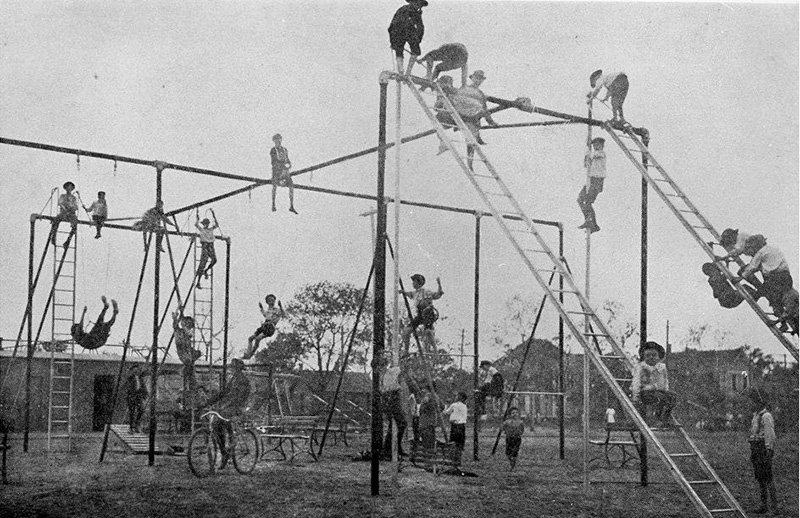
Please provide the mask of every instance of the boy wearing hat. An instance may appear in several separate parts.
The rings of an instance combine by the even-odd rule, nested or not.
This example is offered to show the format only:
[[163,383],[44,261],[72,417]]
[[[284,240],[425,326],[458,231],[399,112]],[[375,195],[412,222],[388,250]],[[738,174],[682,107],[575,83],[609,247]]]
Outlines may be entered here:
[[248,347],[243,357],[246,360],[251,358],[259,347],[260,341],[273,335],[276,329],[276,325],[280,319],[286,315],[280,301],[277,301],[278,307],[275,307],[276,299],[275,295],[269,294],[264,298],[267,305],[266,310],[263,305],[259,301],[259,308],[265,320],[259,328],[248,339]]
[[633,402],[642,416],[646,421],[648,408],[652,410],[657,420],[652,426],[657,428],[672,425],[672,410],[676,404],[677,395],[669,390],[668,372],[663,360],[665,356],[665,349],[659,344],[649,340],[640,349],[641,360],[636,366],[634,371],[631,389]]
[[105,296],[101,296],[103,307],[92,329],[87,334],[83,328],[85,315],[88,307],[84,306],[80,321],[71,326],[71,335],[74,341],[86,349],[93,350],[105,345],[109,337],[111,328],[115,322],[117,315],[119,311],[117,302],[112,299],[113,312],[112,317],[108,322],[104,321],[105,314],[109,306],[108,300]]
[[99,239],[101,236],[101,229],[107,218],[108,213],[107,204],[105,197],[106,193],[102,191],[97,192],[98,198],[91,204],[89,208],[84,207],[85,212],[92,214],[92,218],[96,226],[96,232],[95,239]]
[[441,282],[439,277],[437,277],[438,290],[435,292],[423,288],[426,281],[425,277],[420,274],[415,274],[411,276],[414,291],[407,291],[399,290],[400,294],[412,298],[413,304],[417,311],[416,315],[407,326],[403,327],[402,340],[406,351],[408,352],[410,336],[420,325],[424,326],[425,332],[423,338],[423,343],[428,342],[429,349],[433,349],[435,345],[434,338],[434,323],[438,318],[438,313],[433,305],[433,300],[439,299],[443,294]]
[[623,112],[623,104],[628,92],[629,84],[627,76],[624,72],[615,72],[604,75],[602,70],[597,70],[590,75],[590,83],[592,90],[587,95],[587,104],[590,104],[604,86],[607,90],[606,97],[601,101],[606,101],[610,96],[612,111],[612,122],[621,124],[625,123]]
[[[197,272],[196,271],[197,283],[197,289],[202,289],[201,282],[201,275],[208,279],[209,273],[217,261],[214,245],[214,230],[219,227],[214,213],[212,210],[212,216],[214,220],[213,226],[209,226],[211,221],[207,218],[204,218],[201,223],[198,212],[195,225],[198,230],[201,247],[201,255]],[[210,262],[206,268],[206,262],[210,260]]]
[[604,139],[601,137],[596,137],[590,142],[593,149],[587,150],[584,160],[584,165],[587,171],[588,181],[588,187],[585,183],[578,196],[577,201],[586,221],[577,228],[587,229],[592,233],[599,231],[600,227],[597,225],[595,212],[593,208],[593,204],[599,193],[603,191],[604,181],[606,174],[606,155],[604,149]]
[[274,147],[270,149],[270,154],[272,169],[272,212],[276,211],[275,199],[278,186],[286,186],[289,190],[290,212],[298,214],[293,205],[294,191],[292,178],[290,172],[291,164],[288,155],[288,150],[282,146],[282,136],[278,133],[273,136]]
[[774,456],[776,437],[773,417],[770,411],[770,406],[765,394],[762,390],[755,387],[749,390],[748,397],[750,404],[750,409],[753,414],[751,424],[749,439],[751,454],[751,460],[755,476],[760,488],[761,507],[754,512],[758,514],[763,514],[771,510],[774,514],[778,514],[776,490],[773,478],[772,467],[772,460]]
[[783,297],[793,289],[793,280],[788,268],[788,263],[783,253],[778,249],[766,243],[766,238],[760,233],[747,238],[743,253],[752,256],[751,262],[740,272],[741,276],[736,278],[736,282],[746,279],[759,270],[762,274],[764,281],[752,297],[756,300],[763,296],[767,298],[773,309],[773,313],[778,317],[784,331],[785,319],[790,315],[784,315]]
[[[52,221],[50,234],[49,238],[54,246],[56,245],[56,237],[59,224],[63,221],[70,221],[73,232],[76,230],[78,221],[77,217],[78,203],[76,197],[72,193],[75,188],[74,182],[68,181],[63,184],[65,193],[60,195],[58,201],[58,206],[59,212]],[[63,245],[66,249],[68,245],[68,240]]]
[[727,255],[718,258],[718,260],[727,261],[736,257],[744,253],[746,240],[751,235],[735,229],[727,228],[722,232],[719,244],[728,252]]
[[[400,7],[394,15],[388,29],[391,48],[394,52],[398,74],[410,75],[415,61],[421,55],[420,44],[424,35],[424,27],[422,17],[422,8],[428,5],[428,0],[406,0],[408,5]],[[410,55],[407,69],[404,73],[403,59],[404,47],[407,42],[410,48]]]
[[[480,88],[481,84],[485,81],[486,76],[483,70],[477,70],[468,77],[473,81],[469,86],[463,87],[458,90],[458,96],[471,98],[479,102],[482,110],[479,115],[475,118],[473,123],[474,127],[470,126],[474,136],[478,144],[484,145],[485,143],[480,136],[479,132],[480,128],[480,119],[485,118],[486,122],[492,126],[498,125],[493,119],[488,109],[487,100],[486,96]],[[468,165],[471,171],[472,169],[474,150],[472,146],[467,147]]]
[[[428,81],[436,81],[440,73],[461,68],[461,87],[467,86],[467,70],[468,52],[465,46],[459,43],[447,43],[428,53],[417,61],[417,63],[426,63],[427,69],[426,77]],[[439,61],[435,68],[433,68],[434,61]]]

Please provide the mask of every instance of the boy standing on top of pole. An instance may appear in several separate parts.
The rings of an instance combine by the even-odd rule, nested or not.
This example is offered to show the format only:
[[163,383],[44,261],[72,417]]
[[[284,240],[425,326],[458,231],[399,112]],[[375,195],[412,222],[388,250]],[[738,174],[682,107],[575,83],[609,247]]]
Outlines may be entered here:
[[[398,74],[410,75],[414,64],[421,53],[420,46],[424,33],[424,27],[422,17],[422,8],[428,5],[428,0],[405,0],[409,4],[399,8],[393,17],[388,29],[391,49],[394,50]],[[407,42],[410,48],[410,56],[407,68],[404,73],[403,59],[404,47]]]
[[623,115],[623,104],[627,94],[629,86],[629,82],[627,76],[624,72],[615,72],[604,75],[602,70],[597,70],[590,75],[590,83],[592,90],[587,95],[587,104],[590,104],[604,86],[607,91],[606,97],[601,101],[605,102],[609,97],[611,98],[612,118],[611,122],[621,125],[626,122]]
[[595,137],[591,142],[592,150],[587,150],[584,160],[584,165],[587,171],[588,179],[588,190],[586,184],[582,187],[577,200],[585,219],[584,223],[577,228],[588,229],[593,233],[599,231],[600,227],[597,225],[595,212],[593,208],[593,204],[596,199],[598,194],[603,191],[603,186],[606,175],[606,155],[604,149],[604,139],[600,137]]
[[274,147],[270,149],[270,154],[272,169],[272,212],[276,211],[275,199],[278,186],[286,186],[289,190],[290,212],[297,213],[293,205],[294,190],[292,178],[289,172],[291,165],[288,155],[288,150],[282,146],[282,136],[278,133],[273,136]]

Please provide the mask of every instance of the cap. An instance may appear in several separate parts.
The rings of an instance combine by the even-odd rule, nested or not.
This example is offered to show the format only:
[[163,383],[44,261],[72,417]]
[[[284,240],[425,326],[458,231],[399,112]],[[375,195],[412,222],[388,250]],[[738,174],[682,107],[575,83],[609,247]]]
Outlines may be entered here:
[[720,240],[720,244],[724,247],[731,246],[735,244],[738,238],[738,229],[727,228],[722,232]]
[[207,218],[203,218],[205,219],[201,220],[201,223],[206,224],[210,223],[210,220]]
[[73,182],[69,181],[68,181],[63,184],[63,188],[66,190],[67,189],[73,189],[75,188],[75,184]]
[[425,277],[422,275],[417,273],[411,276],[412,281],[417,280],[422,285],[424,285],[426,281]]
[[598,144],[603,144],[605,143],[605,139],[601,137],[596,137],[592,139],[591,143],[593,144],[600,143]]
[[593,85],[602,74],[602,71],[603,70],[599,69],[595,71],[590,75],[590,83]]
[[269,294],[265,297],[265,301],[268,301],[271,297],[273,300],[277,300],[275,295],[273,294]]

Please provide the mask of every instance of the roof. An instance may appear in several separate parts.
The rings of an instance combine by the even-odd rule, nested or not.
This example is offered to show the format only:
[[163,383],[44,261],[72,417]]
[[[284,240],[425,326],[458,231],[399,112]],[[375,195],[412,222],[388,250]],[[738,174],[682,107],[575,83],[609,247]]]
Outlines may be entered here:
[[[110,362],[119,363],[122,358],[122,354],[115,354],[104,351],[103,348],[90,352],[78,352],[84,349],[76,347],[74,357],[75,361]],[[126,358],[126,363],[145,363],[145,359],[138,354],[129,352]],[[35,350],[33,359],[42,359],[49,360],[51,357],[51,353],[44,350]],[[54,359],[70,359],[70,355],[69,351],[52,353]],[[13,349],[4,349],[0,351],[0,358],[11,358],[13,355]],[[16,358],[22,360],[26,359],[25,346],[21,346],[17,351]],[[178,366],[182,363],[176,358],[169,356],[164,363],[168,365],[174,365]],[[161,363],[161,358],[158,362]]]

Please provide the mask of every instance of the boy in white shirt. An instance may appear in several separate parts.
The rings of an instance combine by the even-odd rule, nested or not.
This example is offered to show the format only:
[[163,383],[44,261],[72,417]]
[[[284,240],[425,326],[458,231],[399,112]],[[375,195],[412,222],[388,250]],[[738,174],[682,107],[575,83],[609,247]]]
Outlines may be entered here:
[[466,404],[467,396],[464,392],[458,392],[457,401],[449,405],[442,413],[449,416],[450,426],[450,430],[449,441],[455,443],[463,452],[465,445],[467,413],[467,408]]
[[[209,226],[211,221],[206,217],[200,222],[198,213],[195,225],[198,230],[201,247],[201,255],[197,272],[196,271],[197,282],[196,289],[202,289],[201,282],[201,276],[208,278],[211,270],[217,261],[214,246],[214,230],[219,227],[215,215],[212,210],[212,216],[214,220],[213,226]],[[210,259],[210,262],[206,268],[206,264]]]
[[604,75],[602,70],[597,70],[590,75],[590,84],[592,89],[587,95],[587,104],[591,103],[593,99],[597,96],[602,88],[605,87],[607,91],[606,97],[601,100],[605,101],[611,98],[612,118],[611,123],[624,124],[625,122],[623,114],[623,104],[628,92],[629,84],[627,75],[623,72],[614,72]]
[[437,277],[438,290],[434,292],[423,288],[426,281],[424,276],[420,274],[415,274],[411,276],[413,289],[415,290],[406,292],[400,289],[400,294],[413,298],[413,305],[417,311],[417,315],[412,319],[410,323],[403,328],[402,339],[405,350],[408,352],[410,336],[420,325],[424,326],[424,331],[422,337],[422,343],[427,345],[430,353],[435,345],[434,338],[434,324],[438,317],[438,313],[433,304],[433,300],[439,299],[443,294],[440,278]]
[[108,216],[107,204],[104,191],[100,191],[97,193],[98,199],[91,204],[87,209],[84,205],[84,211],[92,214],[92,218],[96,226],[96,232],[95,239],[99,239],[101,236],[101,229]]
[[267,306],[266,310],[263,305],[259,301],[259,307],[262,314],[265,319],[262,325],[248,339],[248,347],[243,357],[246,360],[251,358],[255,353],[258,348],[260,341],[273,335],[276,329],[276,324],[285,314],[284,310],[280,301],[277,301],[278,307],[275,307],[276,299],[275,295],[270,294],[265,297]]
[[606,155],[604,149],[604,139],[600,137],[595,137],[591,142],[592,150],[587,150],[584,160],[584,165],[587,171],[588,181],[588,187],[585,183],[579,194],[577,201],[585,218],[585,222],[577,228],[588,229],[593,233],[601,229],[596,222],[595,212],[593,208],[593,204],[599,193],[603,191],[604,181],[606,174]]
[[740,273],[741,277],[735,278],[738,283],[742,278],[746,279],[757,271],[761,271],[764,281],[752,297],[756,300],[763,296],[767,298],[775,315],[780,318],[776,323],[781,324],[781,331],[789,330],[786,326],[786,320],[794,317],[796,320],[796,315],[787,315],[784,311],[784,297],[793,289],[793,280],[788,268],[788,263],[783,253],[775,247],[768,245],[763,235],[757,234],[747,238],[743,254],[752,255],[752,260]]
[[669,390],[668,372],[663,360],[665,356],[665,350],[659,343],[649,341],[641,347],[640,352],[642,359],[636,366],[633,377],[631,390],[634,404],[642,416],[647,422],[647,411],[652,410],[657,420],[652,426],[658,428],[671,425],[673,420],[671,412],[675,405],[677,397],[675,393]]

